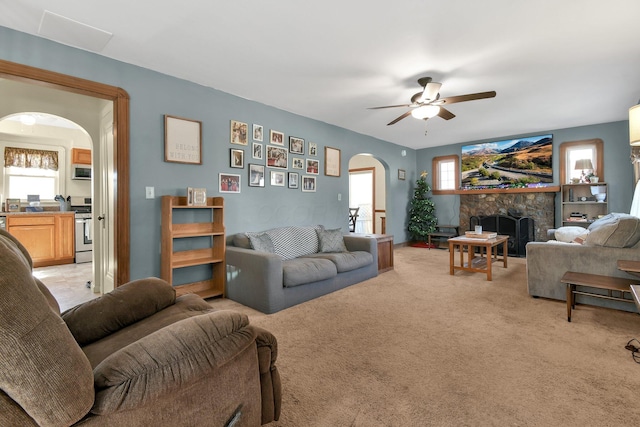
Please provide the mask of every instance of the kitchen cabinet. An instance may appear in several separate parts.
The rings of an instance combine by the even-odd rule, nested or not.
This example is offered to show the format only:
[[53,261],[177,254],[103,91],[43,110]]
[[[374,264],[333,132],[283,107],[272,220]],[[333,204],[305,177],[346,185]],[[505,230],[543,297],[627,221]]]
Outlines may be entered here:
[[35,267],[74,263],[74,213],[31,213],[7,214],[6,221],[7,231],[20,241],[28,251]]
[[[199,206],[187,205],[187,198],[176,196],[162,196],[162,203],[161,278],[174,286],[177,295],[189,293],[194,293],[204,298],[223,296],[225,292],[226,272],[225,255],[226,251],[225,232],[223,217],[224,201],[223,197],[210,197],[206,199],[206,205]],[[199,277],[198,273],[204,273],[200,280],[189,282],[192,274]],[[180,275],[187,283],[175,279]]]
[[78,164],[91,165],[92,161],[91,150],[89,149],[72,148],[72,164]]
[[[595,220],[599,217],[608,214],[608,185],[605,183],[585,183],[581,184],[568,184],[562,185],[561,191],[562,203],[562,226],[581,226],[586,228]],[[598,201],[595,194],[604,194],[604,201]]]

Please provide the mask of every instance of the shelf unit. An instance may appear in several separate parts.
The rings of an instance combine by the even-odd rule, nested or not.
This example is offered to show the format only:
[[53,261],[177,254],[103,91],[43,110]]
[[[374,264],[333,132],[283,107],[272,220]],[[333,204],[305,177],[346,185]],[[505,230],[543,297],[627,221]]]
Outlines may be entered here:
[[[597,217],[608,214],[608,201],[609,195],[607,183],[597,183],[569,184],[562,185],[561,193],[562,201],[562,226],[581,226],[587,228]],[[593,186],[598,187],[600,193],[608,194],[603,202],[596,201],[594,196],[591,191]],[[570,220],[571,214],[575,212],[586,215],[586,218],[581,220]]]
[[[226,275],[225,254],[224,201],[222,197],[207,197],[206,205],[198,206],[187,206],[187,197],[177,196],[162,196],[162,203],[161,277],[174,286],[177,294],[195,293],[204,298],[224,296]],[[174,269],[186,269],[210,264],[211,272],[210,278],[204,280],[188,283],[174,284]]]

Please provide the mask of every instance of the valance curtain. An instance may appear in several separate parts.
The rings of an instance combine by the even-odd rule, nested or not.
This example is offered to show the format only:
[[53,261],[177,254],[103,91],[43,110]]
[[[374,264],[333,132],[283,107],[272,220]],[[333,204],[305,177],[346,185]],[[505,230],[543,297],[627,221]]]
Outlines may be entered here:
[[5,161],[4,166],[8,167],[34,168],[58,171],[58,151],[52,151],[9,147],[5,147],[4,156]]

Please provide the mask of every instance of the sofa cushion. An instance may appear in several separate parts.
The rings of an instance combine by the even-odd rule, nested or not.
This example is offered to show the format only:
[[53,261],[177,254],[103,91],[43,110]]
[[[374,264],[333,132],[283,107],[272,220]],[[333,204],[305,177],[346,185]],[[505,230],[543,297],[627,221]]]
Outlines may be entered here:
[[363,251],[353,251],[355,252],[331,253],[320,253],[308,255],[304,258],[319,258],[328,260],[335,264],[338,273],[341,273],[357,269],[369,265],[374,261],[371,253]]
[[271,239],[275,249],[275,253],[281,256],[286,260],[318,252],[318,239],[316,230],[324,228],[321,226],[311,227],[292,226],[277,228],[265,231]]
[[558,241],[568,243],[574,242],[577,238],[582,236],[589,232],[588,230],[583,227],[575,226],[564,226],[556,229],[555,234],[555,239]]
[[634,246],[640,239],[640,218],[628,214],[618,213],[611,213],[597,220],[590,225],[589,230],[585,243],[589,245],[611,247],[621,248]]
[[348,252],[344,242],[342,230],[338,229],[327,230],[323,229],[321,230],[316,230],[317,232],[319,243],[319,252],[327,253],[342,252]]
[[337,275],[337,270],[336,265],[330,261],[325,259],[316,259],[304,257],[283,261],[283,287],[292,287],[331,278]]
[[251,248],[257,251],[263,252],[274,253],[275,249],[274,245],[269,235],[263,232],[261,233],[246,233],[251,245]]

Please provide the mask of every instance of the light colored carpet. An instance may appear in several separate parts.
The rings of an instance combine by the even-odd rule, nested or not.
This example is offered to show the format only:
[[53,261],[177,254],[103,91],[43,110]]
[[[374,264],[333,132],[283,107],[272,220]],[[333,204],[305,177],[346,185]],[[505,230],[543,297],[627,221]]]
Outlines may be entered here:
[[228,300],[210,300],[215,307],[235,309],[249,314],[251,322],[273,332],[279,343],[278,366],[282,377],[283,393],[282,417],[274,426],[598,426],[634,425],[640,420],[640,369],[624,346],[630,338],[640,337],[640,318],[638,314],[580,305],[573,314],[572,324],[566,321],[566,305],[562,302],[531,298],[526,291],[526,260],[510,257],[508,269],[494,265],[493,282],[487,282],[484,274],[459,272],[454,277],[449,275],[447,251],[405,247],[395,250],[395,269],[362,283],[271,315],[265,315]]

